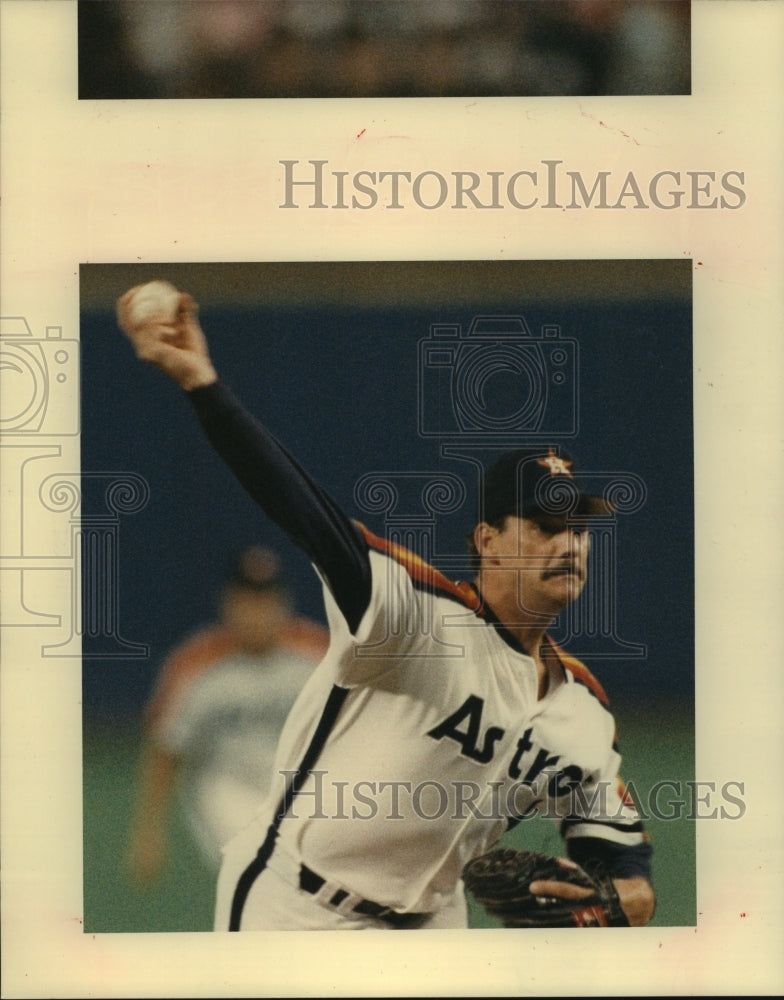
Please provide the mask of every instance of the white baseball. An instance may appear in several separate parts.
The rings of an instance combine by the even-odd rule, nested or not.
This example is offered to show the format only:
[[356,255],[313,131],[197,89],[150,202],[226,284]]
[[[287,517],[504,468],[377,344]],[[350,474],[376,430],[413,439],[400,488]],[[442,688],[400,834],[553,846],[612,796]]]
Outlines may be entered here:
[[180,294],[176,287],[167,281],[159,280],[154,280],[139,287],[130,300],[128,307],[131,319],[134,324],[140,323],[154,316],[160,316],[164,322],[173,322],[176,318]]

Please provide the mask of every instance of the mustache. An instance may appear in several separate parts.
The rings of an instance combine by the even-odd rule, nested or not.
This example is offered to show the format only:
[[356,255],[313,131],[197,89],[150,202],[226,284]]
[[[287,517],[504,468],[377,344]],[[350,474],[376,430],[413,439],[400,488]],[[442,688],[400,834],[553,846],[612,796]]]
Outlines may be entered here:
[[563,575],[571,574],[582,580],[584,577],[584,572],[582,566],[573,561],[565,561],[545,570],[542,575],[542,579],[548,579]]

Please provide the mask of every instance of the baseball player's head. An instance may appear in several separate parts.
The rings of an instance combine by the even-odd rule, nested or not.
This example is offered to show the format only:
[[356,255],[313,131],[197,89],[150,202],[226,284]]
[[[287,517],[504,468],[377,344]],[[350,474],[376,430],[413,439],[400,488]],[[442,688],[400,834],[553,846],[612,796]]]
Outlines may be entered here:
[[486,470],[479,500],[476,525],[469,539],[470,550],[478,558],[479,584],[484,596],[496,611],[499,604],[507,615],[548,619],[556,615],[580,594],[585,584],[590,543],[587,527],[587,518],[612,513],[612,505],[604,498],[585,492],[579,487],[573,457],[563,449],[552,445],[534,449],[519,449],[505,454]]
[[222,591],[221,608],[221,618],[235,635],[243,647],[252,651],[262,652],[277,644],[281,632],[290,622],[292,611],[292,603],[289,591],[282,577],[277,556],[270,549],[254,545],[243,549],[230,563]]

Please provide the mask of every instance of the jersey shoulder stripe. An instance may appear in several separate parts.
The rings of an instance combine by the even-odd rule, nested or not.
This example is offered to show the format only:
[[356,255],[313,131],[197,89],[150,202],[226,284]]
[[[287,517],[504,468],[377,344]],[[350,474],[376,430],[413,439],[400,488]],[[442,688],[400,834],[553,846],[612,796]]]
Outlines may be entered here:
[[605,707],[609,708],[609,699],[601,683],[581,661],[567,653],[550,640],[562,664],[571,675],[574,681],[587,687],[591,692]]
[[383,538],[373,533],[362,524],[356,522],[369,548],[393,559],[403,567],[415,585],[456,600],[471,610],[477,612],[481,611],[482,603],[478,594],[470,584],[464,581],[454,582],[413,552],[399,544]]

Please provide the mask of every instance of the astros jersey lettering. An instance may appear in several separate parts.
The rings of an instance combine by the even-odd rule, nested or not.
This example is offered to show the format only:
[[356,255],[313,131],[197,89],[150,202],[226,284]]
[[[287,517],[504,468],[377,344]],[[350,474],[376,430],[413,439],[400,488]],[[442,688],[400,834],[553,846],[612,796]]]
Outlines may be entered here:
[[[621,798],[615,784],[619,759],[614,747],[614,724],[599,688],[584,669],[577,675],[553,647],[552,680],[547,696],[538,702],[535,663],[499,629],[480,616],[476,593],[439,585],[439,575],[416,578],[378,543],[371,551],[374,596],[355,636],[351,636],[334,605],[329,616],[334,636],[330,653],[304,691],[283,734],[275,770],[291,781],[304,759],[313,736],[331,704],[332,716],[319,736],[311,771],[277,828],[278,847],[358,893],[402,911],[435,910],[453,891],[465,863],[491,845],[519,819],[549,805],[571,816],[571,809],[585,803],[592,834],[633,846],[643,840],[638,815]],[[585,826],[572,817],[571,836],[585,835]],[[583,723],[578,736],[572,720],[577,712]]]

